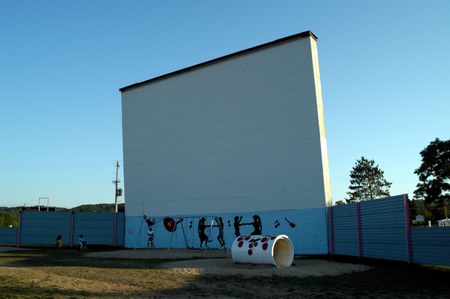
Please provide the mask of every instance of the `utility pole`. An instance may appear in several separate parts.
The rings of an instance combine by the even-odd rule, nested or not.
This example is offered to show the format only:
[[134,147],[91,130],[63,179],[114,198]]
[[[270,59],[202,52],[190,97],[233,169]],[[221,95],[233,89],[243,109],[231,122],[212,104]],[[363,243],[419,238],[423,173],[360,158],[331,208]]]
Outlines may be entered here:
[[122,189],[119,189],[118,186],[119,182],[120,184],[120,180],[118,179],[120,164],[119,166],[119,161],[116,161],[116,178],[113,182],[115,185],[115,213],[119,212],[118,211],[118,197],[122,195]]

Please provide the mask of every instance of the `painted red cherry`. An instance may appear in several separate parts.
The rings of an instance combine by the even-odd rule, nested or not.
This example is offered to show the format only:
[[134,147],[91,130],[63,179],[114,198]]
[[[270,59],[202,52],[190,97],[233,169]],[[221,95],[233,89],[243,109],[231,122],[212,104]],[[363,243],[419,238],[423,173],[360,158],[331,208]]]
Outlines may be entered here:
[[241,248],[243,246],[244,242],[242,241],[241,241],[238,243],[238,247]]
[[276,236],[272,236],[271,239],[272,240],[276,239]]
[[258,243],[259,242],[254,242],[254,247],[257,247]]
[[267,237],[264,237],[264,239],[263,237],[261,241],[264,243],[267,242],[268,238]]
[[267,250],[268,246],[268,243],[264,243],[262,246],[262,248],[263,250]]
[[243,239],[244,238],[240,237],[239,236],[238,241],[242,241]]
[[253,243],[249,243],[249,248],[253,248]]
[[253,252],[252,249],[249,249],[248,251],[248,255],[252,255]]
[[250,236],[246,236],[245,239],[245,240],[249,240],[250,238]]

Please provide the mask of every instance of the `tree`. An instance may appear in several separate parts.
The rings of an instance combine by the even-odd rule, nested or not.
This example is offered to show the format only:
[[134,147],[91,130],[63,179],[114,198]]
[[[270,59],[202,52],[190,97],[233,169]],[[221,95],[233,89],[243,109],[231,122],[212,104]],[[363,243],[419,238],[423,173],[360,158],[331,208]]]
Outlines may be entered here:
[[344,205],[347,203],[342,200],[339,200],[335,202],[335,205]]
[[10,227],[8,226],[17,227],[18,225],[18,215],[12,212],[0,212],[0,227]]
[[445,204],[450,198],[450,140],[442,141],[437,138],[419,153],[422,157],[422,165],[413,172],[419,176],[419,182],[413,196],[418,199],[424,199],[426,204],[434,203],[440,205]]
[[350,172],[350,187],[349,185],[350,192],[347,192],[350,198],[346,199],[347,203],[351,203],[366,200],[372,200],[372,199],[390,195],[389,188],[393,184],[385,180],[383,171],[375,164],[374,160],[369,160],[362,156],[361,159],[356,161],[355,165]]

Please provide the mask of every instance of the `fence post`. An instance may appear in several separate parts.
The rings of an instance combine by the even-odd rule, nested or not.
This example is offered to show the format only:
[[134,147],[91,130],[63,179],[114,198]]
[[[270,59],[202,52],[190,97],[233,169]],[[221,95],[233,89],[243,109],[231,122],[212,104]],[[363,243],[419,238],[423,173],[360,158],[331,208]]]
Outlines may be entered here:
[[408,263],[412,263],[413,261],[412,247],[411,236],[410,216],[409,205],[409,200],[407,194],[404,194],[403,197],[404,218],[405,228],[405,234],[407,246],[407,251]]
[[333,212],[333,208],[331,205],[328,209],[329,219],[330,237],[330,255],[334,255],[335,250],[334,249],[334,225]]
[[73,247],[74,231],[74,226],[75,222],[74,224],[75,218],[75,211],[72,211],[71,214],[71,218],[70,235],[70,247]]
[[21,243],[21,236],[22,220],[22,211],[20,211],[19,214],[19,218],[17,234],[16,246],[19,247],[20,247]]
[[116,247],[117,235],[117,212],[115,212],[114,215],[114,223],[113,227],[114,225],[113,241],[113,247]]
[[356,207],[357,225],[358,243],[358,252],[359,258],[362,258],[363,256],[363,242],[362,233],[361,214],[361,209],[359,201],[357,204],[356,202]]

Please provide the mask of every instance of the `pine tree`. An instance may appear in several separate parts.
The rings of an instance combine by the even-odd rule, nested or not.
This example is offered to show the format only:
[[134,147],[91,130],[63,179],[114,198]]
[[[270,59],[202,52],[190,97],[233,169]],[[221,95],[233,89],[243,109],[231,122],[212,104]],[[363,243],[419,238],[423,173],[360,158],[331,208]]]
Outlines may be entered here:
[[356,161],[355,165],[350,172],[350,187],[349,185],[350,192],[347,192],[349,198],[345,200],[350,203],[373,199],[386,196],[390,196],[389,189],[392,184],[384,179],[384,172],[375,164],[374,160],[369,160],[362,156],[361,159]]
[[417,188],[414,192],[416,199],[424,199],[427,204],[434,203],[442,205],[450,201],[450,140],[442,141],[437,138],[432,142],[423,150],[419,153],[422,157],[422,165],[413,172],[419,176],[419,183],[417,184]]

